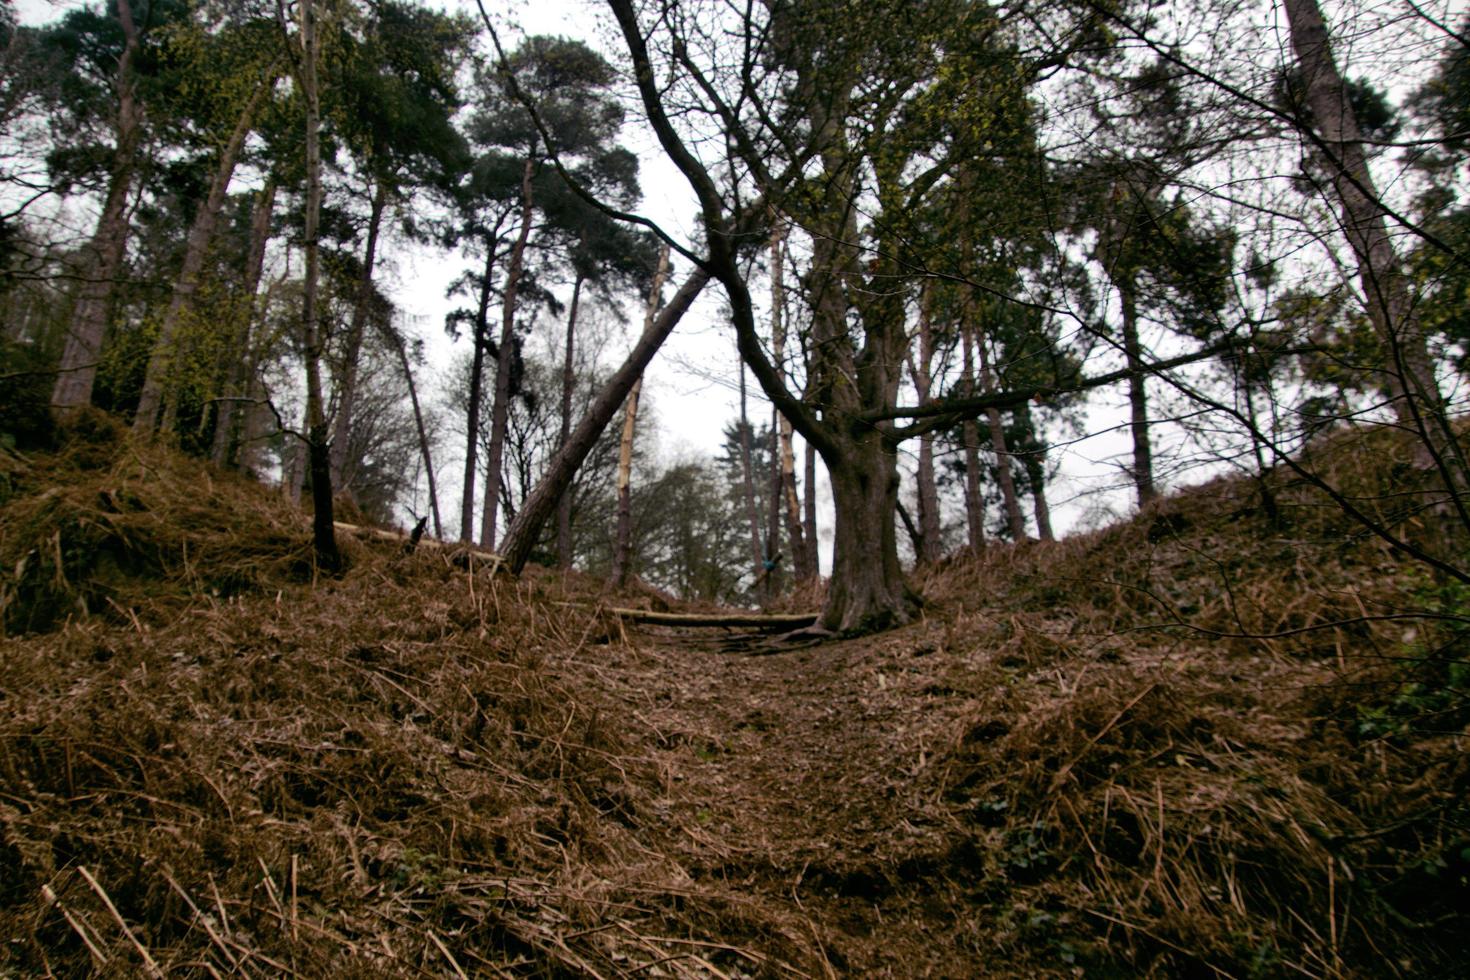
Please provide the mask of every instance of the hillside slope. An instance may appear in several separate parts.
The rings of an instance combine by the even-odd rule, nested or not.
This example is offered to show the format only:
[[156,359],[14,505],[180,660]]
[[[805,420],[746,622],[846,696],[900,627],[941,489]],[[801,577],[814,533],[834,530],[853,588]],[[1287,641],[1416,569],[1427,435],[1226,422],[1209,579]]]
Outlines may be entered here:
[[[305,522],[271,493],[161,451],[132,448],[97,421],[56,452],[0,460],[0,664],[0,973],[204,976],[1445,976],[1470,969],[1470,827],[1461,595],[1378,547],[1307,490],[1276,479],[1269,518],[1255,483],[1225,481],[1169,499],[1132,522],[1059,544],[1004,547],[924,573],[925,617],[905,629],[798,649],[616,622],[602,610],[634,601],[573,575],[536,572],[517,580],[466,570],[450,556],[349,541],[350,569],[341,579],[313,578]],[[1391,447],[1376,446],[1373,471],[1344,470],[1368,498],[1395,479]]]

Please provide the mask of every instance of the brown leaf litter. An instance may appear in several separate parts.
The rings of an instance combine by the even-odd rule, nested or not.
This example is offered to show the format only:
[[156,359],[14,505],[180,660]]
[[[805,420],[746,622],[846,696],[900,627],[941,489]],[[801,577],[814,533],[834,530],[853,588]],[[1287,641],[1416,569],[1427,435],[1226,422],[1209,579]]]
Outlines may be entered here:
[[305,522],[268,492],[174,456],[93,433],[53,456],[8,456],[0,467],[0,584],[6,632],[0,664],[0,973],[24,975],[705,977],[860,976],[1451,976],[1467,967],[1467,712],[1452,667],[1464,657],[1458,622],[1386,619],[1444,588],[1359,535],[1307,490],[1278,479],[1274,523],[1252,503],[1258,486],[1223,481],[1167,500],[1134,522],[1053,545],[1001,547],[920,574],[929,603],[920,622],[888,633],[751,657],[734,651],[725,633],[618,622],[604,607],[651,604],[572,574],[533,572],[518,580],[457,568],[446,553],[402,557],[394,546],[346,541],[352,567],[342,579],[313,579]]

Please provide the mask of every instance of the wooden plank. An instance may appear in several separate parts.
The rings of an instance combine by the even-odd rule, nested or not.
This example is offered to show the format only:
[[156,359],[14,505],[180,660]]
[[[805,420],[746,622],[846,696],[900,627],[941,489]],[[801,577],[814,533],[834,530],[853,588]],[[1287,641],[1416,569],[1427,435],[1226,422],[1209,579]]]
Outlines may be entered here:
[[653,625],[692,627],[717,627],[775,629],[794,629],[814,623],[818,613],[796,614],[713,613],[673,613],[624,608],[609,607],[609,612],[625,620]]

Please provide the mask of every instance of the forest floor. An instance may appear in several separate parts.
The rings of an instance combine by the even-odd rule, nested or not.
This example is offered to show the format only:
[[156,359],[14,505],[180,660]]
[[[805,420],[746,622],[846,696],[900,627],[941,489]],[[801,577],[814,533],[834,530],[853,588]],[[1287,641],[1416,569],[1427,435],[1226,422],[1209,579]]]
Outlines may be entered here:
[[[685,608],[651,588],[615,594],[590,577],[541,569],[510,579],[449,550],[343,537],[351,568],[339,578],[316,574],[301,514],[275,494],[167,451],[133,445],[105,420],[87,421],[55,448],[0,455],[0,976],[607,977],[1453,976],[1470,966],[1470,672],[1465,671],[1467,595],[1388,551],[1299,484],[1224,480],[1176,495],[1129,522],[1053,544],[1002,545],[913,574],[926,602],[917,621],[888,632],[793,648],[736,631],[633,624],[612,607]],[[1426,547],[1461,547],[1407,506],[1394,445],[1346,445],[1311,462]]]

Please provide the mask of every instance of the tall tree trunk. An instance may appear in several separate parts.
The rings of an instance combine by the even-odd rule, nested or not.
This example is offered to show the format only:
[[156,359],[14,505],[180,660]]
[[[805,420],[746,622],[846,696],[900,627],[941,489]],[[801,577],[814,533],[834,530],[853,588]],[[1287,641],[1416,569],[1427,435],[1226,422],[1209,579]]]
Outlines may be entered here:
[[117,106],[107,194],[92,238],[87,248],[83,280],[64,344],[50,403],[55,413],[61,416],[90,403],[112,303],[115,281],[122,267],[128,236],[128,208],[142,135],[143,109],[135,91],[134,66],[140,43],[129,0],[117,0],[117,13],[125,42],[114,78]]
[[782,522],[784,487],[784,474],[779,462],[781,458],[781,448],[779,438],[779,424],[781,416],[773,407],[771,420],[769,453],[772,463],[768,498],[765,546],[766,559],[765,580],[767,596],[773,598],[781,593],[780,559],[782,554],[780,537]]
[[473,351],[466,423],[467,439],[465,457],[459,541],[468,543],[472,538],[474,530],[476,480],[478,473],[478,451],[480,416],[483,393],[484,356],[488,345],[488,315],[495,250],[493,240],[486,243],[487,253],[472,338]]
[[[997,408],[991,408],[986,411],[993,450],[996,456],[997,481],[1001,489],[1003,503],[1012,539],[1017,543],[1027,540],[1024,515],[1021,509],[1011,470],[1012,459],[1007,445],[1001,415]],[[985,338],[981,336],[976,339],[980,363],[981,382],[986,393],[995,390]]]
[[895,447],[887,444],[880,433],[871,433],[855,441],[837,464],[827,461],[835,507],[833,564],[827,604],[821,625],[833,631],[877,631],[903,622],[914,603],[898,563],[895,520],[899,485]]
[[1046,446],[1037,432],[1028,402],[1022,402],[1016,410],[1020,423],[1029,435],[1029,441],[1032,448],[1023,455],[1022,462],[1026,470],[1031,492],[1039,539],[1043,541],[1055,541],[1051,525],[1049,504],[1046,495]]
[[373,276],[382,219],[387,203],[388,189],[386,182],[380,179],[377,183],[370,207],[370,215],[359,280],[344,350],[337,411],[334,421],[330,458],[333,486],[351,496],[350,484],[345,478],[350,452],[350,440],[357,397],[361,350],[373,294]]
[[[560,428],[558,443],[558,449],[565,445],[570,435],[573,394],[575,383],[574,356],[575,350],[575,331],[584,277],[580,272],[576,276],[567,322],[562,380]],[[565,569],[572,566],[572,513],[573,495],[570,486],[558,502],[557,515],[557,542],[558,564]]]
[[751,541],[753,576],[753,588],[764,581],[764,558],[761,537],[759,511],[756,501],[752,462],[751,428],[747,413],[747,396],[744,361],[738,363],[739,377],[739,445],[742,480],[742,491]]
[[567,443],[553,458],[536,488],[529,494],[507,532],[501,552],[511,570],[517,573],[524,567],[546,520],[554,510],[555,504],[652,358],[707,282],[710,274],[701,268],[696,268],[673,297],[643,333],[624,362],[603,387],[573,432]]
[[[176,333],[184,314],[191,308],[198,289],[200,276],[241,150],[253,127],[254,116],[274,80],[273,76],[262,80],[245,105],[227,142],[221,149],[207,198],[199,207],[187,238],[185,254],[145,372],[145,378],[133,424],[133,432],[150,439],[158,422],[159,407],[163,397],[165,384],[176,381]],[[177,395],[170,401],[177,403]]]
[[211,454],[214,464],[223,468],[234,468],[241,440],[241,418],[249,419],[255,405],[232,400],[243,395],[249,399],[256,395],[257,354],[251,338],[258,319],[257,295],[264,268],[264,258],[270,235],[271,220],[277,188],[275,180],[270,176],[256,197],[251,216],[251,229],[243,282],[240,293],[243,307],[234,344],[235,355],[226,389],[229,400],[221,402],[216,414],[216,424]]
[[530,235],[534,204],[532,193],[532,179],[534,175],[534,154],[528,154],[523,170],[521,189],[521,223],[517,239],[511,253],[503,299],[502,320],[488,451],[485,497],[479,543],[482,548],[493,549],[495,545],[500,483],[502,474],[505,432],[508,420],[517,292],[523,269],[525,251]]
[[803,530],[807,551],[807,565],[811,574],[811,580],[815,581],[820,573],[820,561],[817,526],[816,477],[816,460],[817,454],[814,446],[808,441],[804,446],[803,503]]
[[1135,289],[1130,276],[1124,276],[1117,284],[1122,310],[1124,351],[1129,374],[1130,426],[1133,445],[1133,458],[1132,475],[1135,486],[1138,505],[1141,509],[1158,496],[1154,482],[1147,402],[1147,393],[1141,345],[1138,332]]
[[[640,373],[627,397],[624,420],[620,443],[617,485],[617,514],[616,537],[611,581],[619,588],[626,584],[631,564],[631,472],[636,424],[642,380]],[[662,288],[669,273],[670,248],[666,243],[662,248],[646,306],[643,331],[646,336],[652,329],[657,315]],[[565,446],[568,440],[564,439],[561,445]]]
[[335,540],[328,425],[324,410],[320,370],[322,340],[319,319],[319,226],[321,199],[320,96],[318,85],[318,45],[314,0],[300,0],[301,20],[301,52],[300,78],[305,105],[305,149],[307,186],[304,217],[305,279],[303,289],[302,340],[306,364],[307,394],[306,410],[309,466],[312,485],[314,546],[318,562],[331,573],[339,570],[341,563]]
[[[980,481],[979,426],[973,418],[967,418],[961,426],[965,466],[965,483],[964,488],[969,546],[972,554],[979,556],[985,549],[984,504]],[[962,385],[967,396],[974,394],[976,387],[973,332],[967,316],[961,327],[962,359]]]
[[[942,549],[938,491],[935,473],[932,433],[924,433],[919,440],[916,480],[919,537],[920,545],[916,550],[916,561],[921,564],[932,564],[941,557]],[[915,383],[918,403],[921,407],[930,402],[934,351],[934,340],[929,308],[929,291],[927,283],[922,291],[919,306],[919,356],[917,362],[910,361],[910,371]]]
[[[810,563],[811,551],[806,544],[796,484],[792,426],[790,421],[779,409],[775,411],[774,424],[778,439],[779,481],[777,497],[784,502],[785,521],[795,578],[806,581],[816,578],[816,568]],[[784,243],[787,232],[786,225],[778,220],[771,244],[772,312],[772,343],[773,359],[778,369],[784,371],[786,335],[784,265]]]
[[1423,449],[1447,483],[1463,521],[1470,521],[1460,496],[1470,490],[1463,449],[1450,424],[1425,336],[1387,226],[1387,215],[1369,169],[1359,129],[1344,80],[1336,65],[1329,35],[1317,0],[1284,0],[1294,54],[1307,87],[1306,96],[1312,119],[1301,126],[1319,136],[1318,156],[1326,162],[1342,215],[1342,228],[1357,261],[1368,316],[1390,359],[1388,367],[1398,423],[1421,436]]

